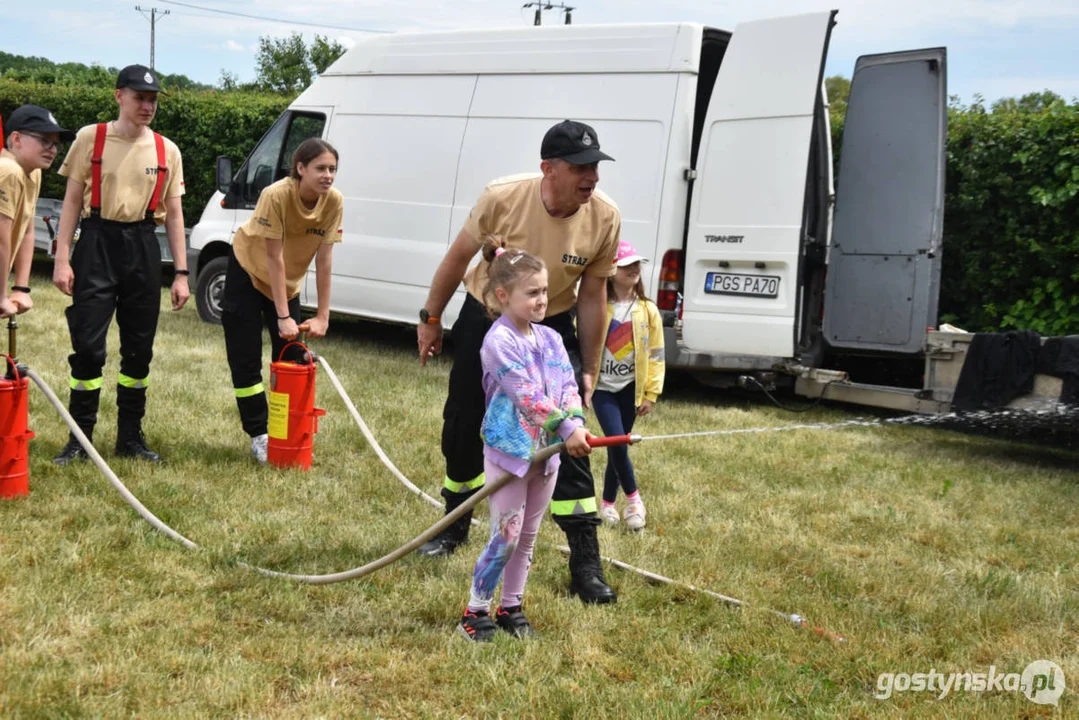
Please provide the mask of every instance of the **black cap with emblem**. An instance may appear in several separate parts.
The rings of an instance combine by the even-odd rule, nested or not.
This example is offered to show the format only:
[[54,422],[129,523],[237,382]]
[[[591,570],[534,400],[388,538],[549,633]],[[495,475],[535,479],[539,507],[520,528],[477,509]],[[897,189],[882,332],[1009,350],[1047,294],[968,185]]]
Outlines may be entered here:
[[122,69],[117,76],[116,89],[128,88],[137,91],[143,91],[162,92],[160,87],[157,73],[148,67],[140,65],[131,65]]
[[570,120],[566,120],[551,127],[544,136],[541,146],[541,160],[560,159],[574,165],[587,165],[601,161],[614,159],[601,151],[598,136],[593,128],[586,124]]
[[72,142],[75,138],[75,133],[59,126],[54,116],[46,109],[39,106],[27,104],[21,106],[12,112],[8,119],[5,129],[6,134],[17,131],[45,133],[58,133],[62,142]]

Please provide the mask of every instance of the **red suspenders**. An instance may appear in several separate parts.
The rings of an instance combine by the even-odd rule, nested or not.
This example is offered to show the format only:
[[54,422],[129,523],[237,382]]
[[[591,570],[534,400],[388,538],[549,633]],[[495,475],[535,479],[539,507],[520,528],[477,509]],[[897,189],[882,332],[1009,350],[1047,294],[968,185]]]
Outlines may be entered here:
[[[100,214],[101,202],[101,167],[107,129],[107,123],[99,123],[96,127],[95,139],[91,161],[91,199],[90,203],[91,213]],[[154,137],[157,160],[157,170],[155,187],[147,209],[147,214],[151,217],[156,210],[162,193],[167,172],[164,139],[160,134],[154,132]]]
[[96,133],[91,162],[91,200],[90,204],[91,214],[100,215],[101,201],[101,166],[107,128],[107,123],[99,123],[96,127]]
[[156,182],[152,197],[148,206],[148,215],[152,216],[156,210],[162,193],[167,172],[164,139],[160,134],[154,132],[154,136],[158,168],[156,176]]

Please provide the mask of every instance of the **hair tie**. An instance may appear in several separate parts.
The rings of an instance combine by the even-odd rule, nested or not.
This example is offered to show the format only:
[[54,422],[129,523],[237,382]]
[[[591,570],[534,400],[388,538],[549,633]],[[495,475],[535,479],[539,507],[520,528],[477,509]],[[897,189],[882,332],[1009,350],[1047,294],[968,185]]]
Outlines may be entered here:
[[499,247],[495,249],[494,253],[495,257],[499,257],[500,256],[507,251],[504,247]]

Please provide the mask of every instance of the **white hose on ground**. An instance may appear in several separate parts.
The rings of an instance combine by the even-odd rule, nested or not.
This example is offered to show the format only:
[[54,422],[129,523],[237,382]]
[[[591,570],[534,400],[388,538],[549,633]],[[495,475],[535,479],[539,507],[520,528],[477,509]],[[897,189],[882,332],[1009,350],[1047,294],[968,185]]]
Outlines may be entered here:
[[[361,578],[389,565],[410,553],[437,535],[481,501],[513,479],[513,474],[506,473],[493,482],[487,484],[457,508],[412,540],[379,559],[353,569],[336,573],[313,575],[284,573],[237,561],[237,565],[265,576],[310,584],[330,584]],[[42,390],[96,466],[125,500],[153,527],[188,549],[197,550],[200,546],[173,529],[150,512],[123,484],[96,450],[60,400],[39,375],[31,369],[25,369],[25,374]],[[381,461],[402,484],[434,506],[441,509],[442,503],[426,494],[400,471],[383,451],[325,358],[318,357],[329,378],[348,408],[355,421]],[[644,570],[615,559],[601,556],[603,560],[615,566],[654,581],[709,596],[736,607],[755,608],[741,600]],[[757,607],[802,627],[810,627],[801,616]],[[533,462],[541,462],[560,450],[561,445],[554,445],[537,452]],[[845,638],[822,628],[813,628],[818,634],[843,642]],[[568,547],[555,545],[557,549],[567,556],[571,552]]]
[[[601,555],[601,559],[616,567],[656,582],[706,595],[735,607],[759,609],[793,623],[797,626],[810,628],[822,636],[842,642],[847,641],[844,637],[822,628],[810,626],[799,614],[790,614],[768,608],[750,606],[747,602],[713,591],[675,580],[631,565],[613,558]],[[434,507],[442,509],[443,503],[429,495],[407,478],[395,465],[379,444],[360,414],[327,360],[321,356],[316,356],[364,436],[384,466],[408,489]],[[445,518],[455,519],[460,516],[465,505],[472,506],[471,500],[486,494],[487,485],[468,500]],[[785,430],[800,429],[817,429],[819,425],[804,425],[781,428]],[[566,555],[572,553],[568,546],[555,545],[556,549]],[[741,432],[767,431],[768,427]],[[500,486],[508,478],[504,477],[497,481]],[[472,525],[482,525],[478,520],[472,519]],[[425,533],[429,539],[438,533]],[[864,424],[857,420],[848,424]],[[551,451],[549,447],[542,452]]]
[[61,416],[90,458],[110,483],[137,512],[144,519],[156,529],[177,542],[190,549],[198,549],[198,545],[171,528],[149,511],[126,487],[119,479],[96,450],[60,400],[51,389],[35,371],[27,368],[24,372],[44,393],[49,401]]
[[[448,514],[414,539],[385,556],[363,566],[338,573],[315,575],[292,574],[267,569],[238,561],[237,565],[269,577],[292,580],[309,584],[328,584],[361,578],[391,564],[430,540],[492,493],[514,478],[512,474],[506,473],[488,486],[483,488],[453,512]],[[90,458],[110,483],[139,514],[156,529],[185,547],[194,550],[202,548],[163,522],[141,503],[117,477],[73,419],[67,409],[51,389],[35,371],[28,369],[24,372],[45,394],[49,401],[61,416]],[[542,461],[559,451],[557,445],[545,449],[536,455],[536,461]],[[398,479],[408,480],[403,475]]]
[[[413,483],[394,465],[364,421],[348,394],[326,359],[320,355],[318,359],[331,382],[345,403],[350,413],[370,445],[386,468],[411,491],[436,508],[442,509],[443,503],[429,495]],[[704,594],[736,607],[748,607],[747,603],[741,600],[679,581],[639,568],[618,560],[601,555],[601,559],[618,568],[637,574],[650,580]],[[800,617],[776,611],[770,612],[798,624]],[[554,545],[564,555],[568,555],[572,552],[568,546]],[[471,522],[475,525],[483,525],[475,519]]]

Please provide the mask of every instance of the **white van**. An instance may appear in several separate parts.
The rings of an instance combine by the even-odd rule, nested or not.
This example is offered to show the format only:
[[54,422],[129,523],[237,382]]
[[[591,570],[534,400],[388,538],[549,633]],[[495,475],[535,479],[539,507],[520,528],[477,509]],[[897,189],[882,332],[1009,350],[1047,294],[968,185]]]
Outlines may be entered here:
[[[228,242],[248,217],[263,187],[286,175],[292,150],[306,137],[323,136],[341,151],[337,186],[345,196],[344,241],[334,252],[332,310],[384,321],[415,324],[437,266],[487,182],[497,177],[538,170],[540,140],[548,127],[568,117],[593,125],[616,162],[600,165],[600,187],[621,206],[623,237],[655,261],[644,268],[646,286],[664,313],[669,366],[706,371],[767,371],[782,363],[817,366],[825,347],[910,354],[924,349],[926,327],[935,325],[942,222],[946,97],[944,48],[862,57],[854,70],[844,135],[838,206],[832,188],[832,151],[823,72],[835,11],[745,23],[730,32],[691,23],[607,26],[559,26],[378,36],[356,45],[317,79],[275,123],[234,176],[228,159],[218,160],[220,191],[210,200],[190,239],[189,266],[197,271],[196,303],[204,320],[218,320]],[[313,269],[301,292],[304,306],[317,306]],[[444,315],[451,326],[464,297],[461,290]]]

